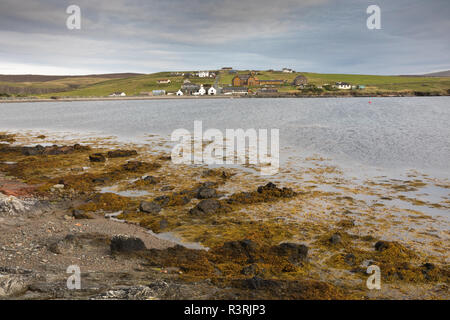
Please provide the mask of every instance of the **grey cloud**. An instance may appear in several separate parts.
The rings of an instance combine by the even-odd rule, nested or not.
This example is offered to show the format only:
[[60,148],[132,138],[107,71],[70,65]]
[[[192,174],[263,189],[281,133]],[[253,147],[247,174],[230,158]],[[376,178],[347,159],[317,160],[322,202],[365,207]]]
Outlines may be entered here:
[[[382,30],[371,31],[366,28],[366,9],[373,1],[359,0],[340,1],[336,0],[270,0],[189,0],[155,1],[134,0],[130,1],[112,0],[89,1],[85,0],[71,1],[43,0],[3,0],[0,4],[0,73],[16,64],[35,66],[53,66],[76,73],[87,70],[94,72],[117,72],[124,71],[147,72],[177,69],[215,68],[224,65],[249,68],[273,68],[287,66],[303,71],[389,74],[424,72],[450,68],[450,46],[448,39],[450,5],[447,0],[417,0],[377,1],[382,11]],[[73,32],[65,27],[66,7],[74,2],[82,8],[82,29]]]

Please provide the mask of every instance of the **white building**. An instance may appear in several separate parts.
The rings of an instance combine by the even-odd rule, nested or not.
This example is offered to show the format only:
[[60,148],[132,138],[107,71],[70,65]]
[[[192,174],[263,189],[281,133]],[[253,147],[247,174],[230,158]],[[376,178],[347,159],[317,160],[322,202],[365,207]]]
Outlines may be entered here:
[[177,96],[183,96],[183,93],[180,88],[176,93]]
[[110,97],[121,96],[122,96],[122,97],[127,95],[123,92],[117,92],[113,93],[109,95]]
[[217,94],[217,90],[213,87],[210,87],[208,90],[208,95],[215,95]]
[[210,75],[209,71],[199,71],[198,73],[198,77],[202,78],[206,78],[210,76]]
[[342,90],[348,90],[352,88],[351,84],[344,82],[336,82],[335,87]]
[[284,73],[294,73],[295,71],[293,69],[287,68],[283,68],[282,71]]
[[206,91],[203,86],[202,84],[200,88],[198,91],[198,92],[200,95],[204,95],[206,92]]

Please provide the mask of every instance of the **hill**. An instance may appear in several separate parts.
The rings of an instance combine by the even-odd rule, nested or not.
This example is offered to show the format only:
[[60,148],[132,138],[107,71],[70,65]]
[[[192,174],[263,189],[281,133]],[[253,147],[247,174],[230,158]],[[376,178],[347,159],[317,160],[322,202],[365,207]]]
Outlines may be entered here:
[[[102,97],[107,96],[114,92],[124,92],[129,96],[144,94],[156,89],[163,89],[167,92],[176,92],[181,86],[185,78],[177,72],[160,72],[151,74],[139,74],[129,73],[79,76],[44,76],[34,75],[0,76],[0,94],[31,96],[37,96],[42,98],[57,97]],[[305,76],[310,84],[321,87],[327,84],[333,84],[339,81],[347,82],[353,85],[364,85],[365,89],[353,93],[358,94],[388,95],[395,94],[418,95],[428,95],[433,94],[446,95],[450,94],[450,78],[433,76],[390,76],[343,74],[325,74],[305,72],[295,73],[284,73],[280,71],[266,70],[268,71],[256,71],[256,76],[260,79],[266,80],[271,79],[286,80],[286,84],[277,87],[278,92],[302,94],[301,90],[291,84],[293,79],[300,74]],[[235,74],[220,70],[218,82],[220,86],[229,86]],[[215,80],[211,78],[202,78],[190,77],[191,82],[206,84],[213,84]],[[318,90],[313,94],[348,94],[350,91],[329,92],[325,90]],[[158,84],[157,79],[171,79],[169,84]],[[250,70],[238,70],[238,74],[246,74]]]
[[422,76],[431,77],[450,77],[450,70],[446,70],[448,71],[443,71],[431,73],[429,73]]

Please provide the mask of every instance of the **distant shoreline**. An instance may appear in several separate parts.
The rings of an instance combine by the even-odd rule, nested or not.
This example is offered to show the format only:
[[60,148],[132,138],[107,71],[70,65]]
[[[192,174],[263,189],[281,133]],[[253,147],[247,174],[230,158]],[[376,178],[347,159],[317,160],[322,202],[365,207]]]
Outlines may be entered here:
[[129,100],[166,100],[189,99],[193,100],[200,99],[230,99],[263,98],[364,98],[385,97],[383,98],[396,97],[426,97],[449,96],[447,95],[423,95],[401,94],[379,95],[376,94],[372,95],[328,95],[324,96],[318,95],[231,95],[233,96],[217,95],[191,96],[139,96],[117,97],[109,97],[65,98],[52,99],[50,98],[28,98],[6,99],[0,99],[0,103],[12,103],[35,102],[63,102],[86,101],[106,101]]

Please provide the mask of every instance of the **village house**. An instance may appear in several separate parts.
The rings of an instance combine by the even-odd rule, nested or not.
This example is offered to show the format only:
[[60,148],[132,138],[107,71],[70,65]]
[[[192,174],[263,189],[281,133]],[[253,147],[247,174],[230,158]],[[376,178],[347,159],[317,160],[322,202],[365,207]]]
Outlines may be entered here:
[[177,96],[183,96],[184,95],[182,91],[181,90],[180,88],[176,93]]
[[299,75],[294,79],[293,84],[294,85],[296,86],[303,85],[307,84],[308,81],[306,77],[302,75]]
[[341,90],[348,90],[352,88],[351,84],[344,82],[336,82],[334,87],[335,87]]
[[261,85],[283,85],[285,82],[286,84],[286,80],[258,80],[260,86]]
[[207,71],[200,71],[193,74],[196,76],[202,78],[215,78],[216,76],[217,75],[213,72]]
[[167,84],[171,83],[171,80],[169,79],[161,79],[156,81],[158,82],[156,83],[161,84]]
[[249,74],[245,75],[236,75],[232,80],[232,86],[238,87],[241,86],[255,86],[259,85],[259,80],[252,74]]
[[115,92],[109,95],[110,97],[121,96],[122,96],[122,97],[127,95],[123,92]]
[[164,90],[153,90],[152,93],[153,96],[158,96],[165,95],[166,93],[166,91]]
[[287,68],[283,68],[282,71],[284,73],[294,73],[295,71],[293,69]]
[[208,95],[215,95],[217,94],[217,90],[213,87],[210,87],[208,90]]
[[226,87],[222,88],[222,93],[225,95],[230,95],[234,94],[239,95],[247,95],[248,93],[248,89],[243,87],[235,87],[229,86],[231,87]]
[[183,84],[180,89],[184,94],[191,95],[194,93],[199,91],[200,87],[198,84],[192,83],[188,80],[184,80]]
[[209,77],[209,71],[201,71],[199,72],[198,72],[197,76],[201,78],[204,78]]
[[232,80],[232,86],[238,87],[241,86],[249,86],[270,85],[281,85],[287,82],[285,81],[287,80],[277,80],[273,79],[269,80],[260,80],[256,77],[255,77],[254,73],[249,73],[251,74],[243,75],[236,75]]
[[200,87],[198,91],[199,95],[204,95],[206,92],[205,87],[204,89],[203,85],[200,85]]
[[260,88],[262,89],[258,89],[256,93],[259,94],[273,94],[278,93],[278,90],[275,88]]

